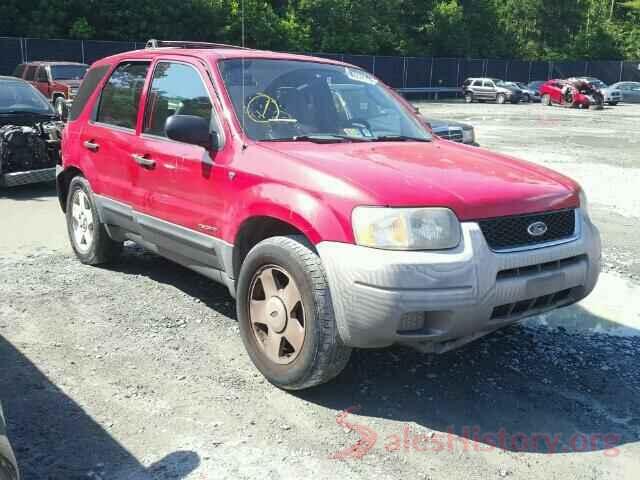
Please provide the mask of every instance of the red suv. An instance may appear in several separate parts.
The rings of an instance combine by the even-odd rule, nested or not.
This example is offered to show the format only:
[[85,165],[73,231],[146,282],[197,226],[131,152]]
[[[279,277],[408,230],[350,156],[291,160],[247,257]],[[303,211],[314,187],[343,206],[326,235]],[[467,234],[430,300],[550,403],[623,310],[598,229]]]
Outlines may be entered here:
[[350,65],[325,59],[207,44],[157,43],[148,49],[121,54],[95,62],[84,79],[63,135],[63,160],[57,179],[60,202],[66,216],[71,245],[81,262],[94,265],[113,260],[127,239],[226,285],[236,299],[240,334],[253,363],[274,385],[298,390],[330,380],[346,366],[352,348],[385,347],[394,344],[409,345],[426,352],[444,352],[528,316],[576,302],[593,290],[600,270],[600,238],[589,217],[585,198],[576,182],[540,166],[434,137],[414,109],[369,73]]
[[89,66],[83,63],[67,62],[39,61],[37,62],[24,63],[17,66],[14,72],[14,76],[24,79],[32,84],[49,99],[55,108],[58,115],[62,118],[66,117],[68,105],[72,102],[77,92],[81,81]]

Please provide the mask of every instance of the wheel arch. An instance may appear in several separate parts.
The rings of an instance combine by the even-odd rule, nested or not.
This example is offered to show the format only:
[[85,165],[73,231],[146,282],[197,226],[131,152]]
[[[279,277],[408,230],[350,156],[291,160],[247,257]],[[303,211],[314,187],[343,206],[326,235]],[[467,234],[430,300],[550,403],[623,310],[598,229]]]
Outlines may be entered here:
[[306,233],[300,228],[287,221],[274,216],[264,215],[257,215],[245,219],[240,225],[235,236],[232,260],[233,278],[237,279],[239,276],[240,269],[247,255],[252,248],[263,240],[276,236],[293,235],[298,235],[302,236],[312,245],[314,244]]
[[80,176],[84,177],[84,173],[80,169],[76,167],[70,166],[58,174],[56,178],[56,186],[57,194],[60,206],[63,212],[66,213],[66,206],[68,194],[69,187],[71,182],[76,176]]

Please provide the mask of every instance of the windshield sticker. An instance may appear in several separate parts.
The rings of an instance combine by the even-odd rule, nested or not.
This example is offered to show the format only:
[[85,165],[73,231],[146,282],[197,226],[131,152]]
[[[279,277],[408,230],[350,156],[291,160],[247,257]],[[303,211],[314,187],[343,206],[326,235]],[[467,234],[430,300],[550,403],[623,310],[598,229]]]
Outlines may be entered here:
[[376,85],[379,81],[377,79],[367,72],[361,70],[348,67],[345,67],[345,72],[348,78],[354,81],[365,83],[372,85]]

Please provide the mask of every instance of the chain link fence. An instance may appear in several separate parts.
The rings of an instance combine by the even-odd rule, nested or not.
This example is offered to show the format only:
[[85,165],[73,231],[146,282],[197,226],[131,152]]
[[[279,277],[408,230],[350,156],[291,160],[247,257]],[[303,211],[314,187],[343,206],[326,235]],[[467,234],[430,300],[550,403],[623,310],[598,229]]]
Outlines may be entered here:
[[[610,84],[620,81],[640,81],[640,61],[575,61],[551,62],[493,59],[472,59],[402,56],[388,56],[314,53],[315,56],[339,60],[362,67],[375,75],[392,87],[400,89],[430,89],[459,87],[466,77],[492,77],[521,82],[578,76],[594,76]],[[19,63],[40,60],[75,61],[89,64],[103,57],[130,50],[144,48],[145,42],[18,38],[12,37],[0,37],[0,75],[10,75]]]

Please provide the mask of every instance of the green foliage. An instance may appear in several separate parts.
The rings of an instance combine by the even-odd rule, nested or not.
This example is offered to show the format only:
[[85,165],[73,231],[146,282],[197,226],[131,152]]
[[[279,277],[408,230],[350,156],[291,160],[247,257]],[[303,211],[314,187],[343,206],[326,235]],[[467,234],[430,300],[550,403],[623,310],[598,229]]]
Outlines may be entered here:
[[[244,0],[246,45],[259,48],[303,52],[360,53],[513,58],[540,60],[583,59],[640,59],[640,0],[260,0]],[[0,4],[0,35],[52,38],[91,38],[109,40],[145,40],[149,38],[206,40],[237,44],[241,43],[243,0],[110,0],[3,0]]]

